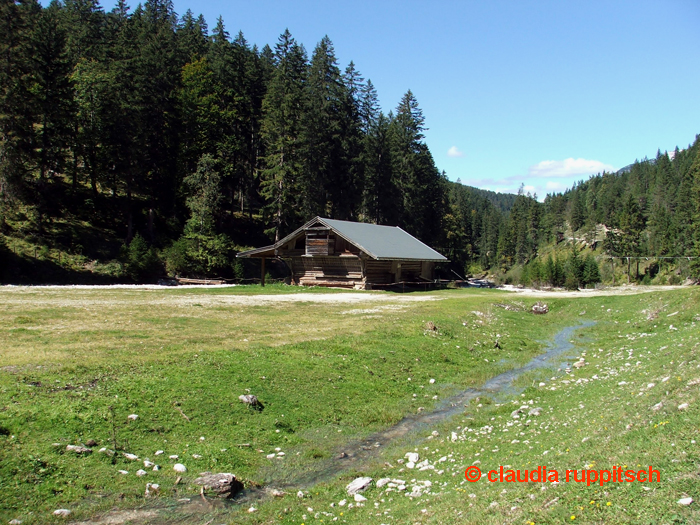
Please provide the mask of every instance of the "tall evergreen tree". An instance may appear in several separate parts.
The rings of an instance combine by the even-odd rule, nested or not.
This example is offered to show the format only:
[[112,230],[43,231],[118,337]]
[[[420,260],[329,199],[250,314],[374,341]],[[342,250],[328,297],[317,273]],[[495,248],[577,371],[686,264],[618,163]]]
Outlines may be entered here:
[[266,155],[261,176],[261,193],[266,202],[263,211],[271,227],[266,231],[276,241],[291,230],[301,218],[299,189],[304,166],[301,139],[301,123],[304,107],[304,87],[307,75],[307,60],[304,48],[297,43],[286,29],[279,39],[275,49],[275,70],[269,84],[266,96],[263,101],[263,116],[261,132],[265,143]]

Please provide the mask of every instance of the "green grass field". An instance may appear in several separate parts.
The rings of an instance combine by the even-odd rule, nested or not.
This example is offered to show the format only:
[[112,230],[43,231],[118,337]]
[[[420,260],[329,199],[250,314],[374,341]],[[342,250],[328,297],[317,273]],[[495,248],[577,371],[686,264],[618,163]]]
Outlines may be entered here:
[[[699,358],[700,291],[696,288],[614,296],[550,296],[545,299],[485,290],[455,290],[399,295],[385,293],[324,291],[272,286],[207,289],[106,289],[6,287],[0,290],[0,523],[18,518],[23,524],[67,522],[51,513],[59,507],[72,510],[68,522],[126,523],[700,523],[700,362]],[[415,429],[373,450],[338,461],[338,455],[410,414],[431,412],[448,397],[526,363],[543,352],[557,331],[590,320],[596,325],[575,331],[573,357],[584,356],[586,365],[569,373],[548,368],[527,372],[516,381],[517,390],[472,400],[459,416]],[[659,483],[516,483],[466,482],[463,471],[474,463],[485,473],[502,465],[520,471],[542,465],[556,470],[653,467],[662,475]],[[248,487],[279,487],[287,493],[284,497],[252,497],[237,506],[204,502],[192,482],[202,471],[235,473]],[[374,482],[356,503],[344,487],[357,476],[371,476]],[[91,441],[98,443],[87,456],[66,451],[66,445]],[[252,411],[237,399],[248,392],[257,395],[265,409]],[[546,300],[551,312],[536,317],[529,310],[537,300]],[[405,453],[418,452],[423,467],[407,468]],[[540,407],[540,415],[510,415],[521,406]],[[160,484],[158,496],[144,498],[147,482]],[[145,459],[162,467],[137,477]],[[188,467],[179,484],[173,466],[177,461]],[[405,482],[377,487],[376,481],[383,478]],[[688,506],[677,503],[688,496],[696,500]],[[118,451],[114,457],[97,451],[102,448]],[[138,455],[132,462],[123,453]]]

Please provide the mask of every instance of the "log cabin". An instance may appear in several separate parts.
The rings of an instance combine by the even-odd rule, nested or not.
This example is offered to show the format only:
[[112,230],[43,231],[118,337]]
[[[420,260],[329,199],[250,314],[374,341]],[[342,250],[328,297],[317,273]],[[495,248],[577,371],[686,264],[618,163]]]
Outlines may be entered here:
[[285,262],[290,271],[292,284],[304,286],[320,286],[370,289],[374,286],[405,282],[433,282],[435,263],[448,262],[447,258],[398,227],[345,221],[316,217],[273,245],[238,253],[237,257],[262,259],[262,277],[264,286],[265,259],[274,258]]

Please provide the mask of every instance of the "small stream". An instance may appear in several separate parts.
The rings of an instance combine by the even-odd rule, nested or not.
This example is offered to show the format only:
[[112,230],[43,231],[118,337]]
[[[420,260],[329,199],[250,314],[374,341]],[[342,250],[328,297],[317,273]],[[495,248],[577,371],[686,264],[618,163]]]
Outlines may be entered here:
[[[516,395],[521,391],[513,387],[514,381],[526,372],[543,368],[565,368],[570,365],[573,356],[565,355],[574,348],[571,339],[575,331],[592,326],[596,323],[590,321],[561,329],[548,344],[546,351],[522,366],[502,373],[488,380],[480,387],[467,389],[443,401],[438,408],[432,411],[409,415],[390,428],[377,432],[364,439],[349,442],[330,459],[320,460],[315,470],[285,479],[283,471],[269,473],[267,477],[277,480],[268,484],[267,489],[272,487],[287,492],[306,490],[318,483],[330,480],[342,473],[356,468],[365,462],[380,455],[387,444],[419,430],[429,428],[465,411],[465,407],[472,399],[485,396],[497,397]],[[143,522],[130,511],[129,523],[169,524],[197,522],[206,517],[225,520],[225,515],[243,506],[248,506],[269,496],[265,488],[245,489],[232,500],[226,501],[206,499],[195,495],[188,502],[159,500],[163,507],[148,511],[147,521]],[[95,521],[90,523],[118,524],[127,522],[115,520],[116,516],[112,515],[110,521]]]

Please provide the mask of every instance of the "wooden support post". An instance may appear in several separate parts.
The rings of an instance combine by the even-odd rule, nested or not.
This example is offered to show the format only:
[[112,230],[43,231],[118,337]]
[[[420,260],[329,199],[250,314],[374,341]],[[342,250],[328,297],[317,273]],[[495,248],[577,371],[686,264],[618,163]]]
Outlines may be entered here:
[[612,275],[612,279],[613,287],[615,284],[615,274],[614,261],[614,257],[611,257],[611,265]]
[[265,285],[265,257],[262,257],[261,260],[261,287],[264,287]]

